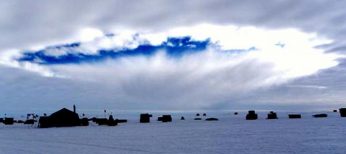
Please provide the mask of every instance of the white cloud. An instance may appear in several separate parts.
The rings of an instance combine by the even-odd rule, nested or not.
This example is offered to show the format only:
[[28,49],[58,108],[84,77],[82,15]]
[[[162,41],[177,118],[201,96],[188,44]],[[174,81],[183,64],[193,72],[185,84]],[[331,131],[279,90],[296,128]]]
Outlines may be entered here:
[[[66,77],[72,80],[80,80],[111,87],[115,89],[115,93],[120,94],[125,99],[133,102],[158,103],[166,103],[173,107],[182,106],[187,103],[191,106],[200,107],[210,106],[215,103],[222,102],[247,93],[259,88],[264,88],[282,84],[296,79],[314,74],[321,70],[333,67],[338,65],[338,58],[343,58],[343,55],[332,53],[326,53],[321,49],[314,48],[317,45],[331,42],[331,40],[320,38],[315,34],[309,34],[294,29],[268,30],[251,27],[221,26],[209,25],[198,25],[194,27],[178,28],[164,32],[154,33],[141,33],[138,37],[154,44],[164,40],[169,36],[182,36],[189,35],[198,40],[210,38],[212,42],[218,42],[218,46],[211,46],[207,51],[186,55],[180,58],[173,58],[167,55],[162,51],[151,57],[138,56],[132,57],[123,57],[119,59],[95,63],[39,66]],[[128,37],[116,37],[120,36],[134,36],[117,34],[112,38],[97,38],[93,41],[84,43],[93,46],[93,49],[108,47],[127,47],[127,43],[116,44],[122,42],[137,41]],[[234,49],[246,49],[255,46],[257,50],[238,52],[230,52],[225,50]],[[37,73],[37,68],[29,66],[23,69],[34,69]],[[210,33],[204,34],[206,26]],[[284,47],[275,45],[278,43],[285,44]],[[109,41],[104,47],[104,41]]]

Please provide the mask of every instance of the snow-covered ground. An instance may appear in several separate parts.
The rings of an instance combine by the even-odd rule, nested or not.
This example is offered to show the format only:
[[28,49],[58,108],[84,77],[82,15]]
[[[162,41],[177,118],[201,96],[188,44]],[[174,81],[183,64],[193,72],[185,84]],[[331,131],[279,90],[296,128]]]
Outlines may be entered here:
[[163,123],[157,122],[152,118],[153,123],[145,124],[138,123],[138,119],[129,119],[129,123],[121,124],[115,127],[101,126],[92,125],[87,127],[57,128],[40,129],[17,124],[10,126],[6,126],[0,123],[0,153],[9,154],[22,154],[38,153],[47,154],[62,153],[66,154],[73,153],[122,153],[199,153],[269,153],[329,153],[344,153],[346,146],[346,118],[339,117],[337,113],[329,113],[329,118],[315,119],[311,117],[312,113],[304,113],[302,119],[287,119],[287,113],[278,113],[280,119],[276,120],[264,120],[264,114],[260,115],[260,120],[248,121],[244,120],[245,112],[236,116],[230,113],[222,113],[211,115],[220,119],[220,121],[194,121],[192,115],[185,115],[186,121],[179,121],[180,116],[174,116],[173,123]]

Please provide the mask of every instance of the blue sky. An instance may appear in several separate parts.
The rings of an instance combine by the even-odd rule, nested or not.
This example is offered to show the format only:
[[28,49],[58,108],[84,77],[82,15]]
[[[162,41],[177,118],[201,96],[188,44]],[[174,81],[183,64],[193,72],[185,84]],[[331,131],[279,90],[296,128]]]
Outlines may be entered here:
[[32,111],[63,107],[75,104],[85,109],[100,109],[109,108],[127,110],[185,110],[208,109],[218,110],[229,109],[273,109],[282,110],[297,109],[312,110],[336,108],[346,105],[344,94],[346,90],[345,70],[346,30],[346,13],[343,8],[345,2],[317,0],[313,2],[306,0],[296,1],[282,0],[284,1],[269,0],[265,4],[254,0],[235,1],[231,0],[202,1],[152,1],[148,2],[128,1],[57,1],[14,1],[0,2],[0,34],[0,96],[1,110],[7,111],[14,110]]

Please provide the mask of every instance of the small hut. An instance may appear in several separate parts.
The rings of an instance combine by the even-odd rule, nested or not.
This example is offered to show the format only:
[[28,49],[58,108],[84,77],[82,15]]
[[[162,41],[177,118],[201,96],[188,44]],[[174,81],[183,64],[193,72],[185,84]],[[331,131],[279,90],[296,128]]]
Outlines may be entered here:
[[14,118],[10,118],[6,117],[5,118],[3,121],[4,124],[7,125],[13,125],[14,123]]
[[257,120],[258,119],[258,115],[256,114],[254,110],[252,110],[248,111],[248,114],[246,116],[246,120]]
[[153,116],[151,114],[145,113],[144,114],[140,114],[140,123],[150,123],[150,118]]
[[275,112],[271,111],[267,114],[267,119],[278,119],[277,114]]

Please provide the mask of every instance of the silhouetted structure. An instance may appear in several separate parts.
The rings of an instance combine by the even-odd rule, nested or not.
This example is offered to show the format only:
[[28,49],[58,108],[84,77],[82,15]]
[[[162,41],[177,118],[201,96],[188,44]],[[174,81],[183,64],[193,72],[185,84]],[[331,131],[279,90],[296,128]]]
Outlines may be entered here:
[[39,126],[40,128],[57,127],[64,127],[79,126],[80,124],[79,118],[78,114],[65,108],[61,109],[62,110],[57,111],[49,116],[44,116],[40,117],[39,122]]
[[140,114],[140,123],[149,123],[150,121],[150,117],[152,117],[152,115],[147,113],[143,113],[145,114]]
[[238,115],[238,112],[234,112],[234,115]]
[[112,115],[110,115],[108,121],[108,126],[116,126],[117,125],[117,121],[115,121]]
[[5,125],[13,125],[14,123],[14,118],[8,118],[6,116],[3,122]]
[[301,118],[301,114],[290,114],[288,115],[289,119],[300,119]]
[[312,116],[315,118],[324,118],[328,116],[328,115],[324,113],[322,114],[316,114]]
[[185,120],[185,118],[183,116],[179,119],[181,120]]
[[2,118],[0,118],[0,123],[3,123],[4,119]]
[[106,118],[98,118],[94,117],[93,119],[92,117],[92,121],[99,125],[108,125],[108,119]]
[[337,112],[337,110],[333,110],[333,112]]
[[340,108],[339,111],[341,117],[346,117],[346,108]]
[[202,120],[202,118],[197,118],[199,117],[195,118],[193,119],[195,120]]
[[171,122],[172,120],[172,119],[171,115],[162,115],[160,118],[159,116],[157,120],[163,122]]
[[206,113],[203,113],[203,116],[206,116]]
[[277,114],[275,112],[271,111],[267,114],[267,119],[278,119]]
[[88,118],[84,118],[80,119],[80,125],[83,126],[88,126],[89,125],[89,121]]
[[209,121],[218,121],[218,119],[216,118],[207,118],[204,120]]
[[252,110],[248,111],[248,114],[246,116],[246,120],[257,120],[258,119],[258,115],[256,114],[254,110]]
[[25,121],[24,124],[29,124],[33,125],[35,122],[35,120],[33,119],[29,119]]
[[199,112],[198,114],[197,112],[196,116],[200,116]]
[[17,120],[16,123],[24,123],[24,121],[22,120]]

